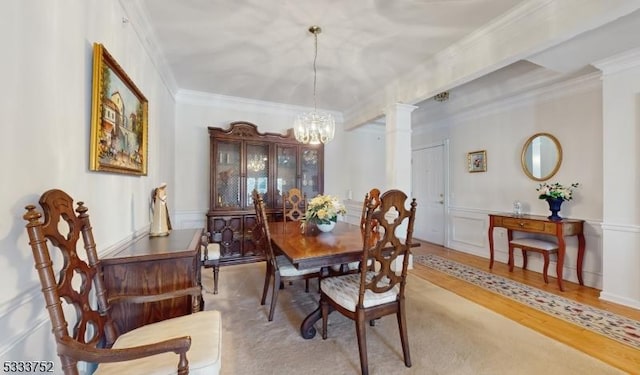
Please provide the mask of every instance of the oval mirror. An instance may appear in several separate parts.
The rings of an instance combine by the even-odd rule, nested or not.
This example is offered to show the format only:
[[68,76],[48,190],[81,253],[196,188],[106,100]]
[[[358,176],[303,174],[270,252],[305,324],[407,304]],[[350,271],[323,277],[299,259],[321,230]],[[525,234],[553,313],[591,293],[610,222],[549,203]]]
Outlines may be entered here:
[[532,136],[526,141],[522,150],[521,160],[522,168],[527,176],[534,180],[541,181],[550,179],[559,169],[562,159],[562,149],[560,143],[553,135],[546,133],[537,133]]

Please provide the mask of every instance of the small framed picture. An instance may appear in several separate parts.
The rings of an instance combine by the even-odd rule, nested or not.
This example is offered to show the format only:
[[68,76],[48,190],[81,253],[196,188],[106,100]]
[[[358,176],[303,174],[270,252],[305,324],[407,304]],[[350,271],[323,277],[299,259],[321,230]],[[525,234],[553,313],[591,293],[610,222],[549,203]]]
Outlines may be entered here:
[[468,171],[472,173],[475,172],[486,172],[487,166],[486,150],[479,151],[469,152],[467,156],[468,160]]

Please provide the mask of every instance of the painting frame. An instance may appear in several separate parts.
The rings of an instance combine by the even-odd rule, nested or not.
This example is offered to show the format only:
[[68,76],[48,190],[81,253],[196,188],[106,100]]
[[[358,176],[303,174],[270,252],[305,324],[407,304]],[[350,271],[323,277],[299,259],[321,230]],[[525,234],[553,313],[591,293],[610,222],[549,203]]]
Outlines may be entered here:
[[487,168],[487,161],[486,150],[478,150],[480,151],[475,151],[467,153],[468,172],[472,173],[481,172],[486,172]]
[[143,176],[147,176],[148,160],[148,100],[103,45],[99,43],[93,43],[93,64],[92,83],[90,152],[89,169],[93,171],[107,172]]

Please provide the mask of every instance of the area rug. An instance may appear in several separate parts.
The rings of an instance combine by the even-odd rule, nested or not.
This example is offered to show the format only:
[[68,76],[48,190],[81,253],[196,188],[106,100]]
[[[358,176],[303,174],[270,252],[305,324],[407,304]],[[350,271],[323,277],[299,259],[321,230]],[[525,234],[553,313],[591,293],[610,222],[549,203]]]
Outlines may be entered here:
[[448,274],[541,311],[640,350],[640,322],[635,320],[568,299],[491,273],[431,254],[425,255],[414,255],[415,262]]
[[[619,374],[623,372],[577,350],[512,321],[486,308],[465,299],[416,276],[409,275],[406,294],[407,318],[412,365],[411,369],[404,366],[396,318],[392,316],[380,318],[374,327],[367,326],[367,342],[370,374],[432,374],[436,375],[527,374]],[[354,323],[335,312],[330,315],[327,340],[322,339],[320,333],[308,341],[300,337],[299,328],[304,317],[318,306],[319,295],[313,287],[309,293],[305,293],[303,280],[287,286],[280,292],[273,322],[267,321],[268,307],[259,304],[264,278],[264,263],[227,266],[220,268],[220,294],[204,293],[206,310],[216,309],[221,311],[223,324],[222,345],[222,375],[263,374],[360,374],[360,368],[357,342]],[[211,289],[213,282],[210,270],[205,270],[202,281],[206,289]]]

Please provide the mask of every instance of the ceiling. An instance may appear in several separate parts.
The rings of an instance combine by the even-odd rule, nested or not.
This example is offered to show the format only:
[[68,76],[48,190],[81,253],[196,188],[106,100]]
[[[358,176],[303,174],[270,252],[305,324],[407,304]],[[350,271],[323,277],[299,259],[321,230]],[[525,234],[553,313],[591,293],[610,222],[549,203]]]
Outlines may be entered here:
[[[135,12],[146,41],[157,53],[166,69],[164,73],[175,91],[186,90],[308,107],[314,106],[313,79],[314,37],[307,29],[314,24],[323,28],[318,37],[317,75],[317,108],[345,112],[357,106],[416,66],[423,64],[451,45],[501,18],[505,18],[531,0],[328,0],[320,1],[286,0],[132,0],[121,2],[128,12]],[[607,36],[588,36],[565,42],[575,47],[553,50],[554,46],[530,58],[531,63],[559,74],[571,74],[598,56],[595,46],[610,53],[614,43],[603,42]],[[637,29],[639,16],[631,24]],[[621,32],[628,35],[628,27]]]

